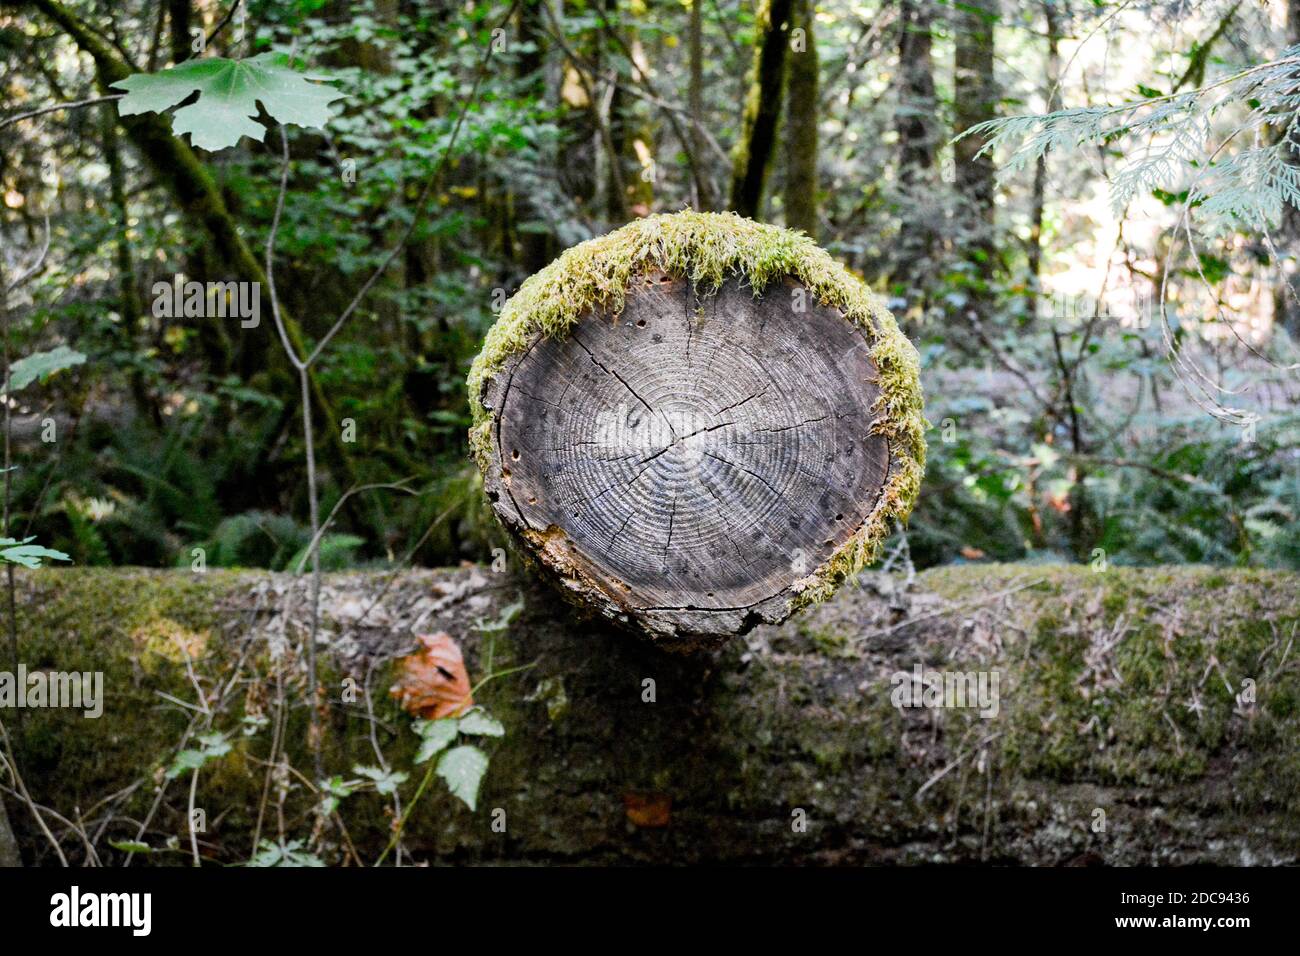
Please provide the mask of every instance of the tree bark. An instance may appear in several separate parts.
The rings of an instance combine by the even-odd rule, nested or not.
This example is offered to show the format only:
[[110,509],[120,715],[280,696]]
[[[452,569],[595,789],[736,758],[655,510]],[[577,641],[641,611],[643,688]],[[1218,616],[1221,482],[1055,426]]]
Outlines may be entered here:
[[[117,234],[114,252],[117,275],[120,318],[120,346],[126,355],[135,352],[137,333],[144,311],[130,236],[130,215],[123,164],[118,140],[117,119],[112,107],[106,107],[100,115],[105,160],[109,170],[110,193]],[[127,374],[137,412],[161,425],[161,414],[150,396],[140,368],[132,367]]]
[[785,70],[789,22],[792,0],[758,0],[755,48],[741,130],[735,150],[730,198],[731,209],[746,217],[761,218],[764,193],[775,144]]
[[785,180],[784,203],[785,225],[790,228],[801,230],[816,240],[818,232],[817,197],[818,183],[819,63],[814,34],[815,0],[794,0],[791,20],[792,28],[803,30],[801,47],[791,44],[786,93]]
[[[689,77],[688,104],[690,124],[690,146],[692,153],[692,166],[697,169],[704,164],[707,148],[704,136],[705,120],[703,93],[704,78],[703,65],[702,10],[704,0],[691,0],[689,23]],[[712,178],[706,171],[694,177],[696,208],[702,211],[713,211],[717,204]]]
[[[1293,573],[1211,569],[970,566],[923,572],[912,587],[876,574],[784,627],[766,627],[710,656],[682,659],[573,620],[546,589],[487,569],[331,575],[324,589],[327,772],[354,778],[353,765],[376,765],[375,745],[392,769],[411,773],[401,792],[406,807],[425,767],[410,764],[417,741],[407,718],[386,695],[393,658],[416,648],[413,632],[447,631],[458,641],[473,679],[500,673],[475,695],[506,727],[503,739],[484,741],[491,759],[475,813],[449,798],[436,778],[405,826],[408,859],[438,863],[1029,864],[1294,864],[1300,861],[1300,671],[1287,663],[1286,639],[1300,619],[1300,579]],[[71,569],[22,575],[20,615],[29,662],[104,672],[105,712],[97,721],[60,707],[27,711],[23,774],[36,802],[84,824],[106,864],[123,861],[107,841],[136,839],[139,823],[158,804],[142,840],[157,849],[171,836],[188,848],[187,786],[161,783],[194,714],[164,699],[195,700],[183,646],[205,692],[242,681],[214,716],[213,729],[228,732],[233,749],[204,767],[196,796],[209,824],[199,839],[204,863],[237,863],[249,858],[271,741],[277,685],[291,692],[282,738],[290,767],[308,767],[300,665],[291,641],[307,612],[298,580],[268,573]],[[891,699],[918,667],[999,676],[998,713],[985,719],[972,707],[900,707]],[[359,792],[340,805],[351,843],[368,866],[393,832],[387,799]],[[55,857],[25,805],[4,794],[27,864],[51,865]],[[316,799],[286,770],[285,838],[308,840]],[[84,854],[81,839],[50,815],[47,819],[74,865]],[[348,856],[332,824],[317,849],[330,863]],[[186,864],[189,855],[163,851],[138,863]],[[348,676],[363,690],[353,703],[342,698]],[[506,625],[492,624],[520,600],[524,609]]]
[[[620,224],[628,219],[632,208],[648,201],[647,183],[641,179],[639,165],[634,162],[633,142],[637,132],[628,110],[628,97],[618,84],[614,84],[609,93],[607,114],[604,119],[608,132],[608,162],[609,180],[607,186],[608,201],[606,215],[610,223]],[[600,0],[600,9],[603,26],[598,33],[602,57],[617,49],[620,40],[619,31],[617,0]],[[628,69],[635,71],[637,66],[633,62]]]
[[[1275,245],[1282,260],[1278,265],[1282,272],[1274,298],[1275,323],[1283,327],[1294,341],[1300,342],[1300,209],[1284,203],[1282,209],[1282,219]],[[1286,25],[1288,46],[1300,45],[1300,0],[1288,0]],[[1300,123],[1293,118],[1287,134],[1290,150],[1289,159],[1293,165],[1300,166]]]
[[[545,35],[543,4],[550,0],[523,0],[518,14],[521,43],[533,45],[533,50],[519,54],[517,64],[518,76],[528,94],[536,98],[539,106],[545,108],[547,104],[544,43]],[[531,274],[542,268],[553,258],[555,251],[551,232],[533,228],[519,231],[519,242],[522,254],[519,264],[525,273]],[[540,200],[532,196],[514,194],[515,219],[522,217],[535,224],[542,220],[541,210],[536,207]]]
[[178,64],[190,58],[191,54],[191,8],[189,0],[168,0],[169,32],[173,64]]
[[[1031,323],[1037,318],[1038,298],[1041,293],[1042,232],[1045,207],[1047,168],[1047,154],[1046,150],[1037,157],[1031,195],[1030,235],[1027,246],[1027,263],[1030,282],[1025,297],[1025,319]],[[1049,113],[1060,108],[1059,90],[1060,60],[1059,54],[1060,26],[1054,0],[1043,0],[1043,7],[1047,40],[1045,83],[1047,87],[1046,107]]]
[[[954,68],[954,136],[995,117],[998,94],[994,73],[994,27],[998,20],[998,0],[970,0],[956,6],[954,14],[955,53]],[[994,215],[994,164],[990,154],[975,157],[984,143],[980,137],[968,136],[954,143],[957,196],[961,212],[958,242],[987,277],[995,254],[993,233]]]
[[898,252],[891,276],[899,294],[914,302],[924,302],[926,298],[925,284],[932,271],[931,266],[938,242],[941,211],[935,204],[936,187],[935,158],[939,140],[937,109],[931,52],[935,13],[932,0],[899,0],[898,99],[895,120],[899,143],[898,180],[902,203]]

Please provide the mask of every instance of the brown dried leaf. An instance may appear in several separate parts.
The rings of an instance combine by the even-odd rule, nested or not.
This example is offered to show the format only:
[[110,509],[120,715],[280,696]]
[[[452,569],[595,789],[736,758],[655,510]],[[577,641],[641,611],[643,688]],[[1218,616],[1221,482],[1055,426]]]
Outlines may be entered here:
[[626,793],[623,797],[627,818],[633,825],[642,828],[661,828],[669,826],[672,800],[670,795],[661,793]]
[[427,719],[438,719],[459,715],[473,705],[468,675],[459,645],[447,632],[440,632],[433,635],[418,635],[422,649],[398,661],[398,680],[389,691],[409,714]]

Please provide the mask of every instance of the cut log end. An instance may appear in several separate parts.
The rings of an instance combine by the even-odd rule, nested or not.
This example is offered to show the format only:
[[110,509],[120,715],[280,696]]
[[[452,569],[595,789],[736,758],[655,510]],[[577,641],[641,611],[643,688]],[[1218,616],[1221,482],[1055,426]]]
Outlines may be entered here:
[[591,308],[562,336],[535,335],[484,383],[480,398],[491,419],[484,485],[495,512],[532,558],[578,602],[618,624],[679,648],[711,645],[763,622],[776,623],[792,614],[804,586],[868,521],[890,476],[890,441],[872,427],[881,382],[865,331],[793,279],[769,283],[760,297],[738,277],[703,295],[688,280],[652,271],[635,280],[618,315]]

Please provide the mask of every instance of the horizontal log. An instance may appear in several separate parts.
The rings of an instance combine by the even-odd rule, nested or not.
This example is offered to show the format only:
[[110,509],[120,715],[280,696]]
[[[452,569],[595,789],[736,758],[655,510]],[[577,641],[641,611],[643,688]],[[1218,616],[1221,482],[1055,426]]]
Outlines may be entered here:
[[[924,572],[911,589],[875,574],[783,626],[764,626],[710,654],[681,657],[580,622],[528,580],[477,568],[414,573],[330,575],[324,589],[325,773],[349,775],[354,764],[374,765],[377,743],[390,767],[413,773],[400,790],[406,806],[419,779],[410,720],[387,695],[394,657],[415,649],[414,634],[446,630],[462,645],[472,681],[500,672],[476,696],[503,723],[475,813],[433,787],[406,826],[408,860],[435,862],[1026,863],[1300,863],[1300,667],[1294,643],[1300,618],[1300,576],[1244,570],[969,566]],[[102,719],[46,708],[1,716],[20,742],[21,765],[34,800],[72,821],[80,815],[106,862],[123,859],[107,842],[131,838],[157,801],[145,840],[155,847],[174,839],[182,851],[152,855],[147,863],[188,862],[188,775],[167,785],[162,776],[193,716],[194,680],[210,694],[242,675],[212,720],[234,745],[200,772],[195,799],[209,821],[200,846],[205,860],[232,864],[249,858],[273,732],[278,674],[292,704],[282,736],[294,769],[310,779],[299,635],[306,620],[305,588],[285,576],[256,573],[70,569],[19,575],[22,657],[28,668],[103,670],[107,695]],[[349,797],[339,809],[358,856],[373,863],[392,832],[387,799],[368,792]],[[924,677],[973,674],[967,707],[906,706],[918,664]],[[26,805],[6,792],[5,801],[27,864],[54,860]],[[313,801],[291,773],[283,809],[287,837],[309,840]],[[318,850],[331,863],[353,858],[342,838],[327,827]],[[74,863],[86,855],[79,838],[52,816],[48,822]],[[364,703],[341,697],[345,676],[372,690],[374,725]],[[275,789],[262,834],[276,836]]]

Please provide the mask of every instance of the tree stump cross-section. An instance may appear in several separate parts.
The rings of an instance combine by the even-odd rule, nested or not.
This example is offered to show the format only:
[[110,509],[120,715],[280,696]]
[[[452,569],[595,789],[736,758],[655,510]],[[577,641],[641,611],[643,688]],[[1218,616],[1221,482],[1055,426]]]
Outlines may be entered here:
[[649,216],[572,248],[522,284],[489,331],[467,379],[474,422],[468,437],[493,509],[529,559],[577,605],[675,650],[707,647],[826,598],[848,577],[874,560],[895,523],[906,519],[919,491],[926,455],[918,354],[872,291],[804,235],[733,214],[685,212]]
[[872,431],[879,376],[865,331],[792,279],[771,283],[760,296],[737,275],[705,295],[686,279],[651,270],[635,279],[617,316],[590,307],[563,336],[536,335],[487,382],[482,402],[493,418],[485,488],[497,514],[578,601],[615,621],[670,644],[704,645],[790,615],[799,579],[826,562],[866,520],[881,496],[892,463],[888,439]]

